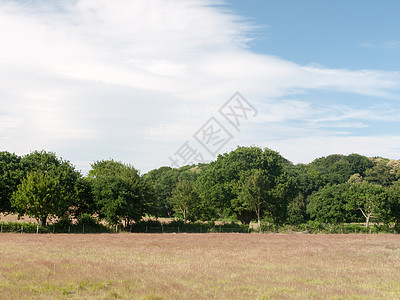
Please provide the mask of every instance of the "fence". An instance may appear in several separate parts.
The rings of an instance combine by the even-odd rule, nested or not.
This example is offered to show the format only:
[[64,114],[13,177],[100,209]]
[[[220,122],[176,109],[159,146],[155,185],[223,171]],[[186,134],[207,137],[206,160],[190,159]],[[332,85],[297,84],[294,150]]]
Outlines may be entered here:
[[230,227],[216,226],[211,228],[197,227],[192,226],[188,227],[172,226],[164,226],[150,227],[146,226],[143,230],[138,231],[136,230],[131,232],[155,233],[250,233],[250,228]]
[[250,233],[251,231],[250,227],[240,226],[230,227],[225,225],[219,226],[195,226],[194,224],[190,224],[182,226],[172,226],[167,224],[156,226],[132,226],[128,228],[124,228],[117,225],[111,226],[107,226],[99,224],[95,226],[89,226],[84,224],[78,225],[61,226],[56,224],[51,224],[47,226],[41,226],[35,223],[24,223],[10,222],[8,223],[0,223],[0,233],[64,233],[74,234],[95,233],[117,233],[121,232],[144,233]]

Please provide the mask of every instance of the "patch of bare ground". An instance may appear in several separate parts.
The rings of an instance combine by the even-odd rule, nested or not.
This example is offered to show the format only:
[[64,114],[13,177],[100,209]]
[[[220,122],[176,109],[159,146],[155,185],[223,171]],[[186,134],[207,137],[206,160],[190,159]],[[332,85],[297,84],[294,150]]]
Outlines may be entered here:
[[66,235],[1,234],[0,239],[0,298],[5,299],[82,299],[138,298],[147,299],[249,299],[351,298],[374,299],[391,299],[400,298],[400,238],[395,235],[327,235],[263,234],[89,234]]
[[18,217],[18,215],[14,214],[9,214],[5,215],[0,213],[0,222],[31,222],[35,223],[37,222],[36,219],[32,218],[31,218],[28,216]]

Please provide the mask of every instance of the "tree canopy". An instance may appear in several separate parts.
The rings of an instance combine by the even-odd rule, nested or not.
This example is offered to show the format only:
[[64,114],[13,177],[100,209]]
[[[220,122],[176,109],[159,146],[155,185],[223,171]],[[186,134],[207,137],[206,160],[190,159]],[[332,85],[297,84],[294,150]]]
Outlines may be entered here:
[[70,219],[80,220],[81,216],[92,217],[106,221],[110,224],[130,226],[146,217],[156,217],[180,218],[184,221],[214,221],[220,219],[236,220],[246,224],[254,220],[261,226],[262,222],[277,225],[302,223],[312,221],[337,224],[363,221],[367,227],[374,221],[400,228],[400,161],[378,157],[370,158],[357,154],[344,155],[336,154],[316,159],[308,164],[294,164],[269,148],[252,147],[237,147],[231,152],[219,155],[217,159],[209,163],[173,168],[165,166],[150,171],[142,176],[134,166],[110,159],[95,161],[87,176],[83,176],[70,162],[59,157],[54,152],[37,151],[21,156],[4,151],[0,152],[0,213],[16,213],[21,216],[27,214],[45,225],[49,220]]

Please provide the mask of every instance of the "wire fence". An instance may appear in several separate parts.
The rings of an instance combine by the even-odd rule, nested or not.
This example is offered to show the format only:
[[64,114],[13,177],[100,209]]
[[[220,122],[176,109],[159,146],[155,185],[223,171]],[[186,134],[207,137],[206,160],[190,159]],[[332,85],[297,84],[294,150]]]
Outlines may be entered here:
[[84,224],[80,225],[61,226],[57,226],[57,224],[50,224],[46,226],[42,226],[35,223],[16,223],[12,222],[8,223],[0,223],[0,233],[34,233],[38,234],[51,233],[57,234],[58,233],[80,234],[91,233],[149,233],[226,233],[249,233],[253,231],[247,227],[241,227],[215,226],[211,227],[205,226],[193,226],[193,224],[186,226],[172,226],[168,225],[152,226],[131,226],[127,228],[116,225],[112,226],[99,225],[95,226],[89,226]]
[[393,227],[375,225],[367,228],[360,224],[335,225],[329,224],[305,224],[294,226],[287,225],[279,227],[272,226],[262,226],[261,230],[244,225],[234,224],[215,225],[207,224],[196,224],[190,223],[181,225],[167,224],[139,223],[131,226],[125,227],[118,225],[111,226],[100,224],[73,224],[65,226],[65,224],[49,224],[46,226],[42,226],[35,223],[22,223],[14,222],[0,223],[0,233],[32,233],[41,234],[52,233],[57,234],[62,233],[75,234],[98,233],[147,233],[151,234],[170,233],[252,233],[256,232],[261,233],[309,233],[313,234],[318,233],[334,233],[338,234],[361,233],[373,234],[374,233],[392,233],[396,234],[399,232]]

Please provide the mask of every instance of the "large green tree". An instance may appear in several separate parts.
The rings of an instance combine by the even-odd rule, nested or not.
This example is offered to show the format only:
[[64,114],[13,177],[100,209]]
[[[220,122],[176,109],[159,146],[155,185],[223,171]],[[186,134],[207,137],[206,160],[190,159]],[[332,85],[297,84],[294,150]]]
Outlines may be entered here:
[[350,202],[350,192],[351,184],[347,183],[339,184],[333,185],[329,184],[322,188],[318,191],[313,193],[309,198],[309,203],[307,206],[307,210],[312,220],[314,220],[325,223],[335,223],[354,222],[360,220],[360,215],[354,210],[354,206]]
[[138,171],[133,166],[112,160],[104,160],[93,163],[89,174],[92,184],[92,191],[96,205],[99,207],[101,215],[111,224],[120,224],[123,220],[126,226],[130,225],[132,221],[138,221],[149,211],[153,201],[153,190],[151,185],[140,176]]
[[[39,218],[43,225],[46,224],[48,217],[56,217],[61,218],[67,216],[69,208],[73,205],[77,198],[76,187],[76,183],[81,177],[81,175],[70,162],[57,157],[55,153],[43,151],[34,151],[22,157],[20,163],[22,171],[25,177],[17,191],[13,196],[13,203],[14,211],[20,215],[26,214],[34,215],[35,218]],[[35,184],[39,186],[36,189]]]
[[78,201],[77,184],[82,176],[69,161],[58,157],[55,153],[42,150],[43,151],[34,151],[22,157],[21,162],[22,168],[25,174],[25,175],[32,172],[38,172],[46,174],[48,173],[57,178],[63,191],[62,197],[64,202],[68,203],[68,206],[71,206]]
[[18,187],[17,191],[13,193],[11,201],[12,205],[20,216],[27,214],[29,216],[34,218],[44,226],[46,226],[49,217],[63,217],[68,209],[69,203],[65,201],[63,196],[65,191],[61,185],[57,176],[52,172],[45,173],[33,171],[27,174],[27,176]]
[[[229,153],[219,155],[217,160],[211,163],[200,175],[198,182],[201,197],[203,202],[208,204],[219,217],[224,213],[229,212],[235,215],[238,220],[247,224],[257,216],[257,210],[260,216],[269,215],[274,222],[282,222],[282,216],[286,216],[286,211],[289,197],[283,193],[274,190],[280,183],[280,177],[284,175],[283,166],[285,160],[276,152],[269,149],[262,149],[258,147],[240,147]],[[281,184],[279,188],[284,188]]]

